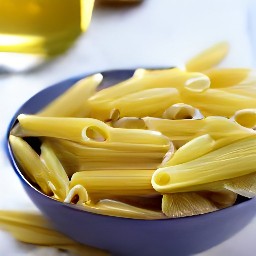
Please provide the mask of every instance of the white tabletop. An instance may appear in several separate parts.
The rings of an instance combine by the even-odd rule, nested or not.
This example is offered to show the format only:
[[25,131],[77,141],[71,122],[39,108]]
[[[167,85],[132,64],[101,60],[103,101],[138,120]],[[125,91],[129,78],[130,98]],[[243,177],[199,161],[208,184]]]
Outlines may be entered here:
[[[253,49],[248,28],[248,0],[195,0],[191,1],[185,0],[144,0],[144,3],[136,7],[116,9],[110,8],[98,8],[94,10],[93,18],[89,31],[78,39],[75,45],[69,52],[36,71],[25,74],[14,74],[0,77],[0,135],[2,141],[10,119],[18,107],[35,93],[53,83],[71,76],[93,71],[98,71],[107,69],[152,66],[168,66],[179,65],[201,50],[219,41],[225,40],[230,42],[231,48],[230,53],[221,66],[226,67],[252,67],[255,63],[253,59]],[[34,209],[33,205],[23,190],[8,161],[1,146],[0,149],[0,209]],[[256,218],[250,224],[229,240],[209,250],[198,255],[203,256],[224,255],[241,256],[248,256],[255,255],[256,247],[255,239],[256,229]],[[18,243],[6,233],[0,231],[0,255],[12,256],[17,255],[63,255],[56,250],[44,248],[39,249],[31,246]]]

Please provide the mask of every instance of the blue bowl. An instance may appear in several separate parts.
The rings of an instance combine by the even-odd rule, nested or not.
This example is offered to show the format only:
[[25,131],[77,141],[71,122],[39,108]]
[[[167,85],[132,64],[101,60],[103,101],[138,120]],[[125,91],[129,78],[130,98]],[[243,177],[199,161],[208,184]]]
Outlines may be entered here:
[[[25,190],[34,203],[41,211],[52,223],[56,229],[70,237],[78,242],[110,251],[113,255],[128,256],[135,255],[143,256],[168,255],[183,256],[198,253],[208,249],[224,241],[232,236],[248,224],[256,212],[256,199],[244,200],[242,197],[237,204],[229,208],[206,214],[197,216],[174,219],[154,220],[139,220],[124,218],[107,216],[91,213],[75,208],[71,205],[59,202],[45,195],[31,186],[27,180],[23,176],[16,163],[11,149],[8,140],[9,133],[15,123],[18,114],[23,113],[34,114],[59,95],[84,76],[76,77],[63,81],[45,89],[38,93],[26,102],[17,112],[10,123],[6,139],[6,150],[10,161]],[[101,88],[107,87],[120,81],[128,78],[133,74],[134,70],[115,70],[103,72],[104,80]]]

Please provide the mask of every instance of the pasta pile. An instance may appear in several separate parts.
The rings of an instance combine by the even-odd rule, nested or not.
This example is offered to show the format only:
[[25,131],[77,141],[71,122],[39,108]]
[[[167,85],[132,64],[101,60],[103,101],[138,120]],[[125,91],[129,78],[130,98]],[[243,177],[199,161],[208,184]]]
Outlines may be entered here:
[[[19,114],[18,123],[11,132],[9,139],[15,158],[25,177],[39,190],[57,200],[70,204],[75,204],[87,211],[102,214],[135,219],[158,219],[182,217],[207,213],[228,207],[235,203],[238,195],[249,198],[256,196],[256,75],[252,70],[241,68],[218,68],[214,67],[227,55],[228,43],[220,43],[201,53],[187,62],[185,69],[177,68],[155,70],[137,69],[132,77],[100,91],[98,87],[104,78],[100,73],[84,78],[35,115]],[[33,136],[40,140],[40,150],[35,150],[29,142]]]

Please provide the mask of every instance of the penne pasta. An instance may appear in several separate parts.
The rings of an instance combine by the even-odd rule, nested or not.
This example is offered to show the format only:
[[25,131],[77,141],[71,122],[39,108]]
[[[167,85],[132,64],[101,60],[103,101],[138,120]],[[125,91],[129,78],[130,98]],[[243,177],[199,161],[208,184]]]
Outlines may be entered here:
[[190,105],[182,103],[178,103],[171,106],[165,110],[162,116],[163,119],[179,120],[186,119],[203,119],[203,116],[199,110]]
[[85,170],[106,169],[110,170],[127,169],[156,169],[161,163],[163,158],[167,152],[167,148],[155,145],[155,146],[152,145],[140,147],[133,144],[133,148],[109,149],[90,147],[70,141],[57,139],[48,139],[48,141],[64,167],[69,176],[78,171]]
[[[95,105],[91,105],[92,110],[91,117],[96,118],[102,120],[107,120],[111,115],[111,111],[114,109],[119,109],[120,117],[131,116],[143,117],[144,116],[157,116],[163,112],[167,107],[175,103],[180,102],[180,98],[178,90],[174,88],[155,88],[141,91],[134,93],[128,95],[112,101],[108,103],[104,103]],[[131,108],[130,106],[134,106]]]
[[238,123],[238,124],[247,128],[255,129],[256,127],[256,109],[244,109],[236,111],[233,117],[231,117],[231,120],[233,120]]
[[234,86],[241,85],[239,86],[255,84],[256,82],[256,74],[254,70],[243,68],[224,68],[222,69],[212,69],[205,72],[205,73],[209,78],[211,82],[211,88],[228,88]]
[[211,116],[201,120],[194,120],[190,119],[182,120],[172,120],[155,118],[147,117],[143,118],[144,121],[148,129],[152,130],[159,131],[166,136],[170,138],[170,140],[183,140],[187,141],[193,139],[202,135],[209,134],[214,140],[221,139],[225,139],[230,142],[246,137],[250,136],[255,135],[255,131],[251,129],[242,126],[226,118],[222,117],[218,117]]
[[100,74],[95,74],[80,80],[64,93],[58,97],[39,112],[38,115],[42,116],[65,117],[85,117],[89,115],[90,111],[88,102],[88,98],[92,96],[95,93],[98,86],[101,82],[104,77]]
[[211,69],[212,68],[218,64],[224,59],[228,52],[229,48],[229,46],[227,42],[221,42],[203,51],[185,63],[187,71],[195,71],[200,72]]
[[60,233],[54,230],[54,229],[46,219],[38,213],[34,212],[14,211],[0,211],[0,228],[5,230],[11,233],[15,239],[21,242],[32,244],[34,245],[51,247],[69,251],[75,253],[76,255],[91,256],[89,255],[100,256],[105,256],[110,255],[105,251],[89,246],[81,244],[72,240]]
[[90,212],[107,215],[111,216],[115,216],[124,218],[143,219],[151,220],[156,219],[166,219],[166,216],[159,209],[158,211],[154,210],[150,210],[130,205],[129,204],[118,201],[107,199],[103,199],[96,203],[97,204],[92,204],[92,203],[84,205],[83,209]]
[[162,210],[165,215],[172,218],[184,217],[202,214],[212,212],[218,210],[218,209],[211,201],[206,198],[195,192],[188,192],[184,193],[163,194],[162,205]]
[[98,147],[108,147],[115,146],[115,143],[129,144],[154,145],[156,144],[169,147],[170,143],[169,139],[158,132],[148,131],[143,131],[139,129],[131,129],[113,128],[98,120],[90,118],[69,118],[47,117],[42,117],[34,115],[28,115],[20,114],[18,118],[20,126],[12,131],[13,135],[25,137],[28,136],[49,137],[66,139],[72,141],[78,142],[83,144]]
[[84,187],[80,185],[75,185],[77,186],[72,187],[67,195],[67,196],[64,201],[66,203],[72,203],[73,200],[77,199],[76,205],[81,205],[85,203],[89,202],[89,197],[87,191]]
[[76,185],[80,185],[84,186],[90,195],[109,195],[132,195],[141,196],[143,195],[148,196],[157,195],[158,193],[153,188],[150,181],[154,170],[136,170],[101,170],[87,171],[77,172],[73,174],[70,184],[71,188]]
[[152,185],[159,193],[171,193],[203,190],[208,184],[220,181],[220,187],[223,187],[223,180],[226,180],[253,173],[255,172],[256,154],[256,137],[249,137],[235,142],[213,151],[194,160],[181,164],[173,166],[160,168],[156,170],[152,177]]
[[51,152],[44,152],[48,149],[43,145],[43,155],[44,163],[40,158],[27,142],[20,138],[10,135],[9,139],[11,147],[13,151],[16,160],[24,172],[31,182],[38,184],[41,189],[45,194],[50,195],[53,193],[55,198],[62,200],[66,197],[68,186],[68,180],[67,176],[63,171],[59,162],[53,164],[52,161],[58,161],[55,155]]
[[30,181],[38,185],[45,194],[50,195],[52,192],[50,188],[48,183],[49,179],[48,170],[34,150],[30,147],[30,145],[21,138],[10,135],[9,140],[13,153],[18,164],[22,170],[25,175],[26,176],[27,176]]
[[172,69],[154,70],[153,71],[141,72],[136,74],[131,78],[116,85],[102,90],[98,92],[89,99],[91,106],[97,107],[100,104],[105,104],[111,102],[127,95],[131,94],[145,90],[157,88],[175,88],[179,90],[185,89],[195,91],[200,91],[204,90],[210,86],[210,82],[209,78],[205,75],[201,73],[193,72],[189,72],[183,71],[177,68]]
[[241,109],[248,108],[256,108],[256,102],[253,97],[236,94],[221,90],[217,89],[209,89],[201,93],[195,93],[187,92],[181,96],[184,102],[188,104],[192,105],[200,110],[204,116],[214,115],[226,117],[232,117],[236,111]]
[[57,194],[59,199],[64,200],[68,192],[69,183],[69,179],[65,170],[57,157],[47,141],[44,141],[40,147],[41,151],[40,157],[43,162],[50,171],[51,169],[52,174],[48,173],[53,176],[55,175],[61,185],[59,187],[56,181],[55,184],[51,184],[54,186],[54,192],[56,196]]

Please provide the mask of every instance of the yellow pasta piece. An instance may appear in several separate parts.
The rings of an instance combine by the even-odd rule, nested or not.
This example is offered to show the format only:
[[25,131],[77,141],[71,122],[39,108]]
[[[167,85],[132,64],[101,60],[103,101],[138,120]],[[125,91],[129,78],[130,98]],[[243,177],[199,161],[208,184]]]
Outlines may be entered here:
[[21,168],[27,177],[28,176],[31,181],[38,184],[39,186],[45,194],[50,195],[52,192],[49,186],[49,177],[48,173],[49,171],[47,168],[42,162],[39,157],[36,153],[30,146],[29,144],[22,139],[14,136],[10,135],[9,139],[12,150],[16,160],[18,164]]
[[[20,125],[18,130],[13,129],[12,134],[19,136],[43,136],[61,138],[97,147],[110,147],[116,144],[114,143],[131,144],[143,144],[141,145],[157,144],[165,147],[170,145],[169,139],[158,132],[149,131],[137,129],[131,129],[113,128],[98,120],[90,118],[71,118],[49,117],[42,117],[34,115],[28,115],[20,114],[18,118]],[[94,132],[98,134],[99,136],[95,138],[94,136]]]
[[95,170],[93,171],[83,171],[74,173],[71,179],[70,186],[73,187],[76,185],[80,185],[84,186],[90,195],[92,194],[111,195],[154,195],[159,194],[153,188],[150,181],[154,170]]
[[211,115],[215,115],[227,117],[231,117],[238,110],[246,108],[256,108],[256,103],[255,98],[232,93],[225,91],[217,89],[209,89],[201,93],[195,93],[187,92],[181,95],[185,103],[192,105],[197,108],[201,111],[203,115],[207,116]]
[[206,187],[207,184],[230,179],[249,174],[255,172],[256,156],[256,137],[250,137],[235,142],[218,149],[189,162],[173,166],[160,168],[156,170],[152,177],[152,185],[159,193],[167,193],[184,192],[196,190],[202,190],[202,187]]
[[153,89],[149,89],[130,94],[115,100],[108,103],[104,103],[91,106],[92,110],[91,116],[98,119],[103,120],[107,120],[110,115],[111,109],[118,109],[120,113],[120,117],[134,116],[138,117],[151,116],[158,116],[162,114],[167,107],[173,104],[181,101],[178,90],[174,88],[155,88]]
[[255,99],[256,97],[256,86],[252,85],[245,85],[241,84],[243,85],[238,85],[226,88],[221,88],[222,91],[233,94],[241,95],[246,97],[250,97]]
[[205,134],[209,134],[214,140],[226,138],[226,139],[230,139],[230,142],[246,137],[250,136],[255,134],[255,131],[242,126],[226,118],[222,117],[215,116],[211,116],[201,120],[184,119],[186,120],[173,120],[154,118],[147,117],[143,119],[148,129],[158,131],[167,136],[172,140],[183,140],[187,141]]
[[233,86],[238,85],[242,85],[255,84],[256,82],[256,74],[254,70],[243,68],[225,68],[221,69],[212,69],[205,72],[205,73],[209,78],[211,82],[211,88],[224,88]]
[[182,103],[178,103],[171,106],[165,110],[161,118],[174,120],[189,119],[202,119],[203,117],[203,116],[199,110],[190,105]]
[[250,174],[242,176],[232,179],[225,181],[224,182],[224,187],[227,189],[245,197],[251,198],[256,196],[256,173],[251,173],[253,174]]
[[[58,168],[57,170],[53,168],[48,169],[46,165],[42,162],[39,156],[30,146],[27,142],[20,138],[10,135],[9,139],[11,147],[13,151],[16,160],[24,172],[29,178],[32,182],[38,184],[41,189],[45,194],[50,195],[53,193],[57,199],[65,199],[68,186],[67,182],[67,177],[63,180],[64,173],[60,174]],[[48,158],[55,157],[47,155],[46,159],[47,165],[52,167]],[[43,151],[47,150],[43,146]],[[44,152],[44,156],[48,153]]]
[[201,73],[193,72],[187,72],[176,68],[174,69],[166,69],[154,71],[150,71],[144,72],[140,75],[136,75],[131,78],[113,86],[102,90],[98,92],[89,99],[91,105],[95,107],[99,104],[108,103],[130,94],[138,92],[144,90],[156,88],[174,88],[183,90],[184,89],[195,91],[200,91],[204,90],[210,86],[210,82],[209,78],[205,75]]
[[77,197],[78,197],[76,204],[79,205],[83,205],[85,203],[89,201],[89,197],[87,191],[83,186],[79,185],[75,185],[75,186],[71,188],[64,201],[66,203],[71,203],[74,198]]
[[141,219],[146,219],[150,220],[155,219],[164,219],[167,217],[160,211],[148,210],[146,209],[134,206],[118,201],[108,199],[104,199],[102,200],[101,200],[95,204],[89,203],[90,204],[85,204],[82,209],[83,209],[90,212],[101,214],[126,218]]
[[229,49],[229,44],[226,42],[221,42],[203,51],[194,57],[192,58],[185,64],[188,71],[195,71],[199,72],[207,70],[215,66],[221,62],[227,54]]
[[206,198],[195,192],[189,192],[185,193],[181,193],[165,194],[163,195],[162,204],[162,210],[165,215],[172,218],[184,217],[202,214],[212,212],[218,210],[218,209],[211,201]]
[[111,255],[106,252],[102,250],[92,247],[85,245],[80,244],[68,238],[62,234],[54,230],[48,221],[38,213],[34,212],[10,211],[0,211],[0,228],[6,230],[12,234],[18,241],[40,246],[48,246],[60,249],[67,250],[76,254],[77,255],[89,256],[93,255],[98,256],[102,256]]
[[57,195],[59,199],[64,200],[67,195],[68,191],[69,183],[69,179],[64,169],[59,160],[56,156],[50,145],[47,141],[44,141],[41,146],[41,153],[40,157],[48,169],[49,170],[51,170],[52,174],[49,174],[57,177],[60,184],[60,186],[57,186],[57,183],[53,184],[54,188],[54,194],[56,194]]
[[111,170],[122,169],[156,169],[161,164],[162,160],[168,149],[160,146],[155,145],[146,145],[142,147],[139,145],[133,144],[133,148],[111,149],[88,147],[84,145],[69,141],[65,140],[55,139],[48,139],[52,148],[60,160],[69,176],[73,174],[74,172],[84,170],[107,169]]
[[242,126],[247,127],[245,128],[250,128],[255,129],[256,127],[256,109],[242,109],[244,110],[239,110],[236,112],[235,113],[233,117],[230,119],[235,121]]
[[124,117],[112,122],[111,121],[111,126],[117,128],[135,129],[146,129],[146,126],[144,121],[143,120],[143,119],[136,117]]
[[229,207],[235,204],[235,203],[237,199],[237,194],[229,190],[225,189],[220,189],[222,190],[213,191],[209,191],[197,192],[202,196],[203,196],[209,200],[219,209],[221,209]]
[[216,142],[210,135],[206,134],[195,138],[188,142],[177,150],[172,156],[169,161],[164,162],[163,166],[165,167],[170,166],[176,165],[190,161],[202,156],[210,152],[215,149],[216,145]]
[[100,74],[95,74],[80,80],[76,83],[69,89],[58,97],[37,114],[41,116],[66,117],[85,117],[89,115],[90,110],[88,102],[88,98],[92,96],[96,91],[97,86],[102,82],[103,76]]

